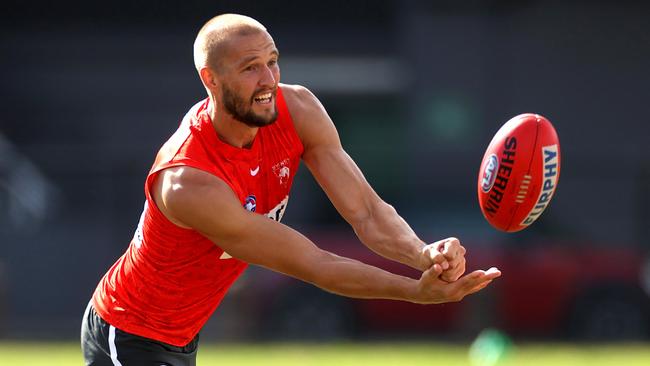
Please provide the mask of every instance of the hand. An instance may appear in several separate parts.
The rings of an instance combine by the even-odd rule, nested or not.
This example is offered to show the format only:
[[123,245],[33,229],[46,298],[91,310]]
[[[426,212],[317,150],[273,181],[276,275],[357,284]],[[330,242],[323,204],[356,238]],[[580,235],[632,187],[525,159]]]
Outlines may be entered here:
[[426,245],[422,250],[422,269],[430,268],[436,264],[440,265],[442,269],[440,279],[447,282],[453,282],[459,279],[465,271],[466,267],[466,261],[464,256],[466,251],[457,238],[451,237]]
[[429,269],[424,271],[420,279],[417,283],[415,295],[411,301],[422,304],[436,304],[448,302],[456,302],[461,300],[466,296],[481,290],[491,283],[492,280],[500,276],[501,272],[497,268],[493,267],[486,271],[478,270],[472,272],[460,278],[456,281],[452,283],[445,282],[439,278],[443,272],[442,268],[439,264],[435,264]]

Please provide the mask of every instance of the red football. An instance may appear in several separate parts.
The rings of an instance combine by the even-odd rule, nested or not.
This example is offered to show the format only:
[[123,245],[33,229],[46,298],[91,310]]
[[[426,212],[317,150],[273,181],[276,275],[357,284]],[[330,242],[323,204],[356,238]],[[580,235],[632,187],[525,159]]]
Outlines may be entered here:
[[478,176],[478,198],[483,215],[491,225],[500,230],[508,232],[520,231],[534,222],[542,213],[548,205],[557,187],[560,173],[560,148],[558,136],[552,124],[543,116],[528,113],[516,116],[504,124],[498,131],[490,143],[483,157]]

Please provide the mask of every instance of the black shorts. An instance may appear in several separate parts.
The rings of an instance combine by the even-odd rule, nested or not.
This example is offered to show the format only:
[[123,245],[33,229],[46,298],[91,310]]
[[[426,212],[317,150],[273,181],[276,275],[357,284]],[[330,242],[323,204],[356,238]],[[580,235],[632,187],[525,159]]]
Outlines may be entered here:
[[89,303],[83,318],[81,330],[81,344],[85,365],[100,366],[195,366],[198,343],[198,335],[188,344],[182,348],[128,333],[114,327],[102,319],[95,311],[93,306]]

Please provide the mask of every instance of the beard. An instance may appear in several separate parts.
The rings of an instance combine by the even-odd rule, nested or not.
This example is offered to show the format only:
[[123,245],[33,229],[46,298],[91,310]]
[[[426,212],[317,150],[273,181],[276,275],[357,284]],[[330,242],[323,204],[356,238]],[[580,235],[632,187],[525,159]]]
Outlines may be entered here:
[[[254,112],[252,106],[255,102],[252,96],[248,101],[238,95],[231,89],[225,85],[222,86],[223,101],[224,107],[227,113],[237,120],[251,127],[263,127],[271,124],[275,122],[278,116],[278,112],[275,99],[275,92],[273,92],[273,98],[274,108],[272,114],[268,115],[259,115]],[[256,91],[253,95],[257,94]]]

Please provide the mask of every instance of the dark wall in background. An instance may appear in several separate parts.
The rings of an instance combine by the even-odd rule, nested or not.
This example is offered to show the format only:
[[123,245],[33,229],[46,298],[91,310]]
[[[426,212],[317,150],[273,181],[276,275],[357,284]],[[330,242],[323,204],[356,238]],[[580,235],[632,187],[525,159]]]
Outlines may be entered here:
[[[541,241],[648,249],[650,228],[650,121],[647,113],[650,79],[650,7],[636,2],[473,1],[458,2],[348,1],[343,4],[236,1],[214,3],[197,1],[86,2],[10,2],[0,17],[0,280],[0,336],[75,336],[82,312],[97,281],[128,244],[142,209],[144,179],[157,149],[174,130],[185,111],[205,94],[193,66],[191,48],[195,33],[208,18],[223,12],[239,12],[255,17],[267,26],[280,50],[283,82],[305,84],[321,98],[338,128],[344,144],[378,192],[398,209],[425,240],[455,235],[466,241],[466,247],[498,247],[514,241],[520,246]],[[542,113],[554,123],[562,144],[562,175],[555,199],[539,221],[524,233],[510,236],[493,231],[484,220],[476,203],[476,175],[483,151],[500,125],[514,115],[526,112]],[[327,230],[352,235],[303,167],[296,183],[286,223],[309,233]]]

